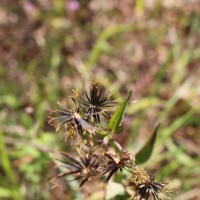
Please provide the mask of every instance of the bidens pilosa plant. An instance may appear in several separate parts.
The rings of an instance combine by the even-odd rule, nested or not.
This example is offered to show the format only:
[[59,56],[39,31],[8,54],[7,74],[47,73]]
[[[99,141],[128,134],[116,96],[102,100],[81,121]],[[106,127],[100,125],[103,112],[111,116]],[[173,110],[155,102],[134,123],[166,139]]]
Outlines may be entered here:
[[[147,200],[152,199],[154,200],[169,199],[169,189],[168,184],[157,182],[154,177],[138,166],[148,160],[151,154],[156,137],[158,128],[158,125],[150,138],[139,151],[134,155],[124,149],[116,140],[117,134],[119,134],[125,111],[130,99],[132,91],[118,107],[114,114],[111,117],[110,108],[117,106],[117,101],[112,98],[109,91],[107,91],[105,86],[94,80],[91,84],[89,90],[85,90],[79,95],[72,97],[72,101],[74,104],[74,108],[69,108],[59,103],[60,109],[51,111],[49,123],[54,125],[57,131],[63,126],[63,133],[66,140],[71,139],[75,141],[75,149],[78,154],[75,158],[73,152],[60,152],[54,159],[60,170],[60,172],[55,179],[59,179],[62,177],[74,177],[73,180],[78,180],[80,188],[81,187],[88,182],[94,181],[98,183],[101,182],[105,185],[114,179],[117,174],[125,172],[118,182],[118,184],[121,184],[128,198],[136,200]],[[105,125],[106,119],[103,124],[102,122],[103,117],[107,119],[108,125]],[[125,181],[121,179],[125,177]]]

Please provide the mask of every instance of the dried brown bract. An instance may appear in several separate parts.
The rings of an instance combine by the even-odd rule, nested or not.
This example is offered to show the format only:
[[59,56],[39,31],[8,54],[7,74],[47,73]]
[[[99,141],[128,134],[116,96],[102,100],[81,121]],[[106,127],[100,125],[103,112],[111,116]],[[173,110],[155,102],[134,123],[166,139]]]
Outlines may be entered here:
[[134,164],[134,162],[129,153],[125,151],[123,151],[119,154],[114,154],[114,155],[106,153],[105,154],[104,159],[104,163],[102,164],[100,168],[101,170],[101,174],[104,175],[108,173],[108,174],[105,180],[104,179],[104,183],[109,181],[112,176],[119,170],[122,171],[124,169],[130,169]]

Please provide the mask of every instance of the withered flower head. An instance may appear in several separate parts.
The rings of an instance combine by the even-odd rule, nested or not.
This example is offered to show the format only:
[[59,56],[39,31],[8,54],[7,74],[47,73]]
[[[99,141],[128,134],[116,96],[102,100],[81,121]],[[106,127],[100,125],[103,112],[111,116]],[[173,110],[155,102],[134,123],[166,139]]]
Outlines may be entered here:
[[62,156],[66,159],[64,160],[58,160],[61,162],[61,166],[65,168],[67,170],[63,172],[59,174],[58,174],[57,178],[63,177],[65,176],[72,175],[75,177],[74,180],[79,180],[81,181],[79,186],[81,187],[85,182],[89,181],[93,178],[98,177],[99,173],[98,168],[100,164],[100,158],[98,155],[94,154],[87,154],[83,156],[80,156],[79,159],[72,158],[72,157],[65,153],[62,153]]
[[104,161],[100,168],[101,174],[104,175],[108,173],[108,174],[105,180],[104,179],[104,183],[108,182],[113,175],[119,170],[122,172],[123,169],[128,169],[135,164],[129,153],[125,151],[122,151],[119,156],[119,154],[110,155],[112,154],[105,153]]
[[91,114],[91,119],[96,123],[100,123],[100,114],[101,114],[106,117],[107,114],[108,116],[108,108],[113,106],[113,103],[116,101],[110,100],[110,98],[109,91],[106,91],[106,89],[103,85],[98,82],[94,80],[93,80],[90,87],[89,93],[88,94],[85,90],[82,98],[80,95],[79,100],[80,98],[80,103],[84,109],[85,109],[88,114]]
[[146,171],[137,167],[135,167],[132,172],[131,184],[131,188],[136,192],[134,196],[130,199],[139,200],[152,200],[150,199],[157,200],[162,200],[161,196],[159,195],[163,194],[167,194],[169,197],[170,193],[170,189],[167,185],[167,184],[157,182],[153,176],[148,175]]
[[90,125],[86,120],[86,118],[87,114],[83,116],[82,116],[78,107],[74,110],[67,109],[67,108],[62,105],[60,104],[63,108],[64,107],[64,110],[57,110],[51,111],[52,116],[53,115],[57,115],[54,117],[50,116],[49,119],[50,117],[49,123],[52,124],[52,121],[53,122],[58,121],[58,123],[57,124],[53,124],[56,128],[56,131],[58,131],[60,127],[60,126],[64,126],[66,128],[66,132],[63,134],[66,136],[73,136],[76,134],[82,137],[83,135],[83,130],[92,134],[94,134],[96,130],[94,126]]

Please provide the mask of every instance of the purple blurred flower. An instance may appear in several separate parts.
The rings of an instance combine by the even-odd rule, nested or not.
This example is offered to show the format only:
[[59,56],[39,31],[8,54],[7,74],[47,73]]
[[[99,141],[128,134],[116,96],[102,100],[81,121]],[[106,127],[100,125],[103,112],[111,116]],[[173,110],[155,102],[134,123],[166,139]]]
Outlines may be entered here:
[[79,10],[80,6],[80,3],[76,0],[70,0],[68,1],[66,6],[68,10],[75,12],[78,10]]
[[30,13],[34,12],[36,8],[35,7],[31,2],[23,2],[23,4],[22,5],[25,12]]

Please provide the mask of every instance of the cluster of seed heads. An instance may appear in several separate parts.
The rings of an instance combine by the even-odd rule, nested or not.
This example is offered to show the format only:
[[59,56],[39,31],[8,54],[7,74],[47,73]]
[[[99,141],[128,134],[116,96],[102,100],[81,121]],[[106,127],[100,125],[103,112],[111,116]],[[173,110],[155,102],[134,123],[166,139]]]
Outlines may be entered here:
[[[77,141],[76,148],[79,155],[76,159],[68,153],[62,152],[59,154],[59,158],[56,159],[61,167],[63,168],[62,172],[57,175],[56,180],[62,177],[73,176],[75,180],[80,180],[80,187],[81,187],[88,182],[94,180],[102,181],[104,184],[108,183],[113,176],[118,172],[127,171],[130,176],[129,180],[127,182],[129,187],[135,191],[134,195],[132,195],[130,199],[147,200],[151,199],[156,200],[161,200],[160,194],[168,191],[167,184],[157,182],[152,176],[148,175],[146,171],[136,166],[134,156],[127,151],[123,149],[119,143],[115,141],[113,134],[111,134],[107,128],[103,128],[101,124],[102,116],[106,118],[110,116],[110,108],[116,104],[116,100],[113,100],[109,91],[107,91],[105,86],[96,81],[92,81],[88,92],[84,90],[82,94],[72,98],[74,105],[74,109],[70,109],[60,104],[62,109],[52,111],[49,122],[55,126],[57,132],[62,125],[64,128],[64,136],[66,139],[71,138]],[[105,138],[107,138],[108,142],[105,142]]]

